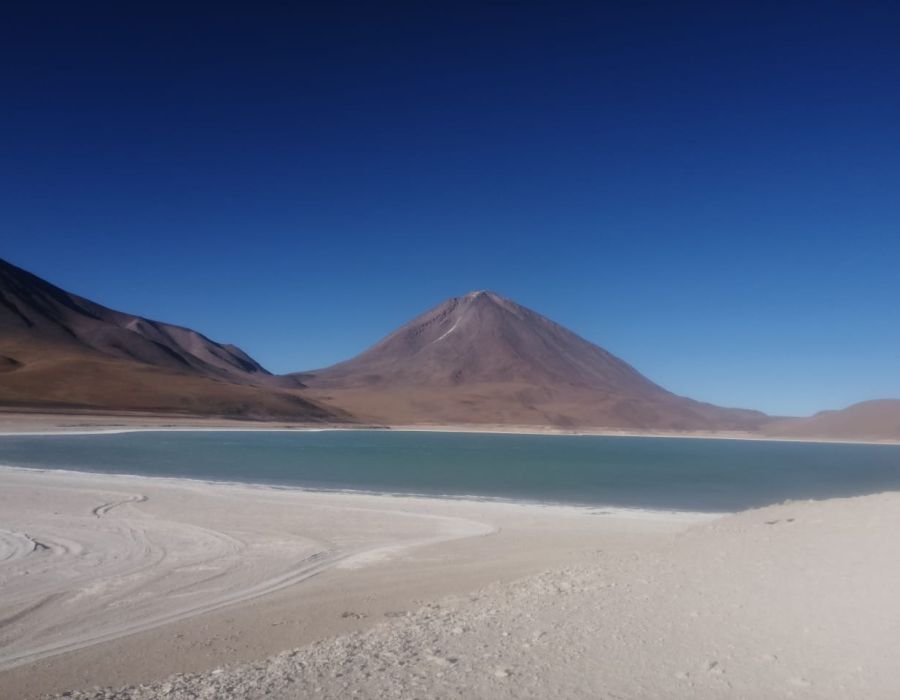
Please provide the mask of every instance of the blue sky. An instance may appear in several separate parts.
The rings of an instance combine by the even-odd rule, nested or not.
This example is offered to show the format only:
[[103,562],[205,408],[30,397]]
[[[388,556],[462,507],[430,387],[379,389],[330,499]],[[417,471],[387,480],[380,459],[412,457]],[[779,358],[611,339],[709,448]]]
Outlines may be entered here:
[[10,2],[0,10],[0,212],[0,256],[78,293],[119,309],[197,328],[215,339],[237,343],[274,372],[308,369],[345,359],[445,297],[487,287],[531,307],[617,354],[669,389],[704,400],[799,415],[900,393],[900,10],[899,3],[397,3],[195,4]]

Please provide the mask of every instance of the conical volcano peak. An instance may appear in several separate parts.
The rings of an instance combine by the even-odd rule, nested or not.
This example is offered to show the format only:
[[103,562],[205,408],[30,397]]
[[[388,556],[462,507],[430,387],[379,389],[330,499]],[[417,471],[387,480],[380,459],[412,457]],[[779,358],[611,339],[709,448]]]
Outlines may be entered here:
[[518,315],[522,313],[525,309],[514,301],[495,292],[488,290],[472,291],[461,297],[455,297],[447,300],[446,305],[457,305],[462,309],[490,308],[491,307],[502,309]]
[[303,380],[312,390],[324,390],[332,400],[344,395],[359,415],[387,422],[481,422],[570,425],[587,424],[626,427],[708,428],[718,425],[738,428],[759,418],[712,407],[673,395],[612,354],[540,314],[490,290],[477,290],[449,299],[413,319],[355,358],[325,369],[303,374]]
[[472,291],[466,294],[463,298],[469,300],[475,300],[481,298],[485,298],[493,300],[501,300],[505,299],[493,291],[487,290],[475,290],[477,291]]
[[504,297],[492,291],[486,290],[478,290],[469,292],[463,296],[450,298],[444,303],[456,303],[467,306],[482,304],[499,304],[501,305],[513,303]]
[[312,374],[312,381],[322,387],[373,386],[405,385],[410,386],[450,386],[513,382],[549,387],[566,386],[632,392],[667,393],[611,354],[541,315],[489,290],[476,290],[459,297],[453,297],[412,320],[356,358]]

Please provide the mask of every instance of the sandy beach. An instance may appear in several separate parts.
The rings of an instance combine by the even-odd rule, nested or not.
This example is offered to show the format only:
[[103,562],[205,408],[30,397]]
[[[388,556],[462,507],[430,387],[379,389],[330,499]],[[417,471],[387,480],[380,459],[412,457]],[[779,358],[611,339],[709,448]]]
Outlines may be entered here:
[[436,698],[863,698],[896,699],[900,685],[895,656],[900,644],[900,606],[897,602],[898,545],[891,536],[900,522],[900,495],[888,494],[854,499],[786,504],[736,515],[665,537],[663,545],[597,552],[580,563],[508,584],[497,583],[470,595],[443,598],[375,628],[285,652],[257,663],[170,678],[150,685],[75,695],[80,698],[142,699],[162,697],[271,698],[421,697]]
[[151,681],[175,672],[209,670],[222,664],[247,661],[401,615],[423,601],[577,562],[601,547],[629,551],[708,516],[664,514],[483,502],[306,492],[297,490],[160,479],[4,468],[0,470],[0,589],[0,695],[27,698],[76,688]]

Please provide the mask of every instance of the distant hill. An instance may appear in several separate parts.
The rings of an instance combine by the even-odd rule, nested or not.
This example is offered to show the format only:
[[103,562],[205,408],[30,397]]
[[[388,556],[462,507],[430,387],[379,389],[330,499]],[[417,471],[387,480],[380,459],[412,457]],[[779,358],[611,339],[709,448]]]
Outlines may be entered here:
[[279,416],[320,420],[337,418],[343,414],[315,404],[297,391],[303,385],[294,378],[274,376],[240,349],[232,345],[218,343],[193,330],[116,311],[63,290],[26,271],[0,259],[0,404],[16,407],[146,410],[256,417]]
[[760,412],[719,407],[678,396],[653,383],[624,361],[543,316],[497,294],[481,291],[450,299],[404,325],[371,348],[349,360],[324,369],[295,375],[313,390],[313,395],[368,420],[398,424],[470,423],[681,431],[754,430],[770,419]]
[[881,399],[858,403],[841,410],[823,411],[811,417],[782,419],[764,427],[764,432],[769,435],[780,437],[818,438],[856,440],[900,440],[900,399]]
[[23,336],[36,342],[92,349],[108,356],[137,361],[154,366],[241,383],[297,386],[298,383],[273,376],[240,349],[232,345],[219,344],[193,330],[116,311],[65,291],[0,259],[0,337]]

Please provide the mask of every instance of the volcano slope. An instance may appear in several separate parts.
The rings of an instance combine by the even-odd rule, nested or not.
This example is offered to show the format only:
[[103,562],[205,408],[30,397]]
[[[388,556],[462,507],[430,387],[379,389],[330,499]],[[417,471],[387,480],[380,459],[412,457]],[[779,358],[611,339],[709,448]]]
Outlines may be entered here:
[[753,431],[768,420],[763,413],[715,406],[675,395],[647,379],[626,362],[545,317],[493,292],[480,291],[449,299],[406,324],[358,356],[324,369],[292,375],[308,386],[319,401],[342,407],[364,420],[389,424],[472,424],[681,431]]

